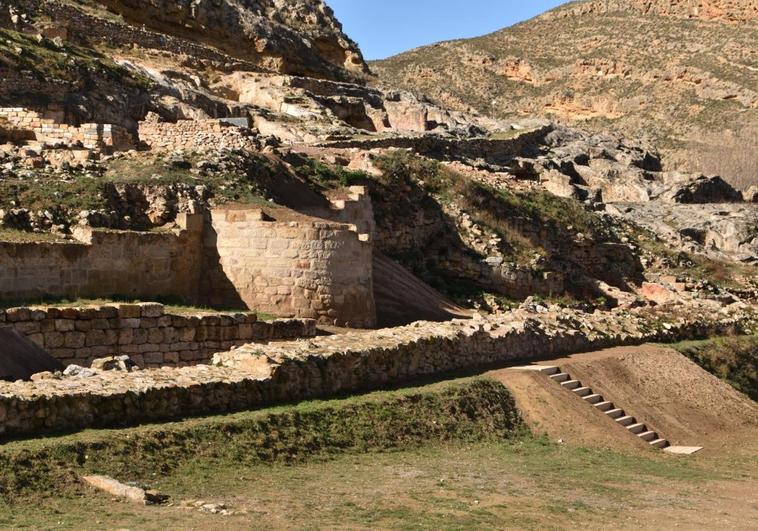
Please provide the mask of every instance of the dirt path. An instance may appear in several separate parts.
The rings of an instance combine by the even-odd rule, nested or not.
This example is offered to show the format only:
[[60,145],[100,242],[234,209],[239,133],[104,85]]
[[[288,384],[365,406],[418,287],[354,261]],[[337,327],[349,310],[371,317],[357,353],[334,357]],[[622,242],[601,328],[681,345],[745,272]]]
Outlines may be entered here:
[[[542,365],[556,365],[638,419],[657,431],[673,445],[702,446],[705,454],[755,452],[758,448],[758,408],[754,402],[672,349],[649,345],[625,347],[538,362]],[[626,449],[647,447],[610,418],[590,407],[580,398],[568,392],[541,374],[512,369],[489,372],[512,390],[527,422],[535,431],[547,434],[553,440],[559,439],[584,445]]]

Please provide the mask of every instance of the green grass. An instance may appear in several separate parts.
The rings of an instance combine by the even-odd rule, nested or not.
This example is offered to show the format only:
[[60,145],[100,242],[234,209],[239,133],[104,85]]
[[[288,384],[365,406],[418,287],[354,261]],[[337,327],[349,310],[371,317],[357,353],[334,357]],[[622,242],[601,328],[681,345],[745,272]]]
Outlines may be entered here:
[[[0,528],[27,529],[212,529],[305,528],[309,529],[358,528],[428,529],[561,528],[570,520],[574,525],[601,528],[621,522],[645,522],[651,511],[672,523],[685,516],[706,515],[703,526],[734,515],[725,494],[713,499],[712,488],[750,489],[755,477],[756,462],[746,457],[677,459],[654,451],[629,454],[557,444],[523,431],[511,394],[500,384],[486,379],[463,379],[424,386],[248,412],[119,430],[90,430],[77,434],[8,443],[0,447]],[[123,481],[154,488],[171,497],[169,506],[145,507],[122,502],[84,487],[76,478],[87,473],[105,473]],[[232,516],[210,515],[188,507],[198,501],[226,504]],[[736,501],[745,519],[744,502]]]
[[709,372],[726,381],[736,389],[754,400],[758,400],[758,336],[742,336],[740,337],[731,337],[717,338],[700,341],[687,341],[671,345],[677,350]]
[[331,456],[336,452],[361,452],[411,446],[430,441],[458,440],[465,441],[502,440],[522,428],[512,397],[503,386],[490,380],[467,379],[424,387],[372,393],[335,400],[305,402],[297,405],[120,430],[89,430],[78,434],[13,442],[0,446],[0,491],[6,499],[76,487],[76,474],[89,473],[110,474],[125,480],[142,481],[167,474],[196,460],[216,460],[248,466],[260,463],[282,462],[287,463]]
[[46,243],[71,241],[63,239],[61,236],[51,233],[45,232],[29,232],[13,229],[8,229],[4,228],[0,230],[0,242],[23,243],[46,242]]

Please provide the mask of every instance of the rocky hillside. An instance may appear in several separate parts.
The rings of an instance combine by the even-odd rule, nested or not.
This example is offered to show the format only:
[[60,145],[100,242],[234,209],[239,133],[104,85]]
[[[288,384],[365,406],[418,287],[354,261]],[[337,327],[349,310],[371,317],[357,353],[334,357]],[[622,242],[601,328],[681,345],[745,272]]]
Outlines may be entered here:
[[[581,12],[588,4],[575,4],[517,28],[470,43],[444,44],[397,58],[412,75],[398,84],[418,88],[409,81],[430,80],[425,88],[438,102],[390,84],[374,85],[359,52],[322,1],[230,0],[184,2],[177,0],[16,0],[0,8],[0,242],[72,241],[80,228],[161,232],[177,230],[179,214],[205,213],[232,203],[252,206],[277,221],[309,216],[358,225],[371,237],[374,296],[381,325],[454,315],[474,309],[500,311],[533,296],[590,309],[637,304],[641,301],[706,297],[726,301],[755,297],[755,265],[758,261],[758,187],[742,193],[717,176],[672,171],[671,156],[661,159],[653,141],[659,140],[668,153],[684,148],[655,123],[674,129],[690,122],[676,99],[690,89],[700,116],[710,116],[709,134],[750,121],[750,76],[729,78],[739,97],[714,96],[721,84],[650,80],[644,96],[623,98],[612,91],[643,86],[633,75],[655,75],[662,66],[627,68],[628,76],[609,73],[596,97],[609,99],[607,114],[581,108],[567,87],[579,82],[588,90],[599,82],[593,69],[606,56],[636,65],[642,55],[610,33],[597,32],[595,16],[609,24],[657,22],[658,26],[638,27],[684,57],[711,60],[715,55],[686,53],[664,36],[666,25],[698,24],[730,41],[724,54],[749,49],[750,33],[727,30],[727,23],[604,11]],[[556,117],[581,117],[591,127],[640,126],[623,138],[523,116],[545,114],[528,95],[541,94]],[[526,41],[541,42],[574,23],[580,44],[599,53],[567,68],[569,34],[517,56]],[[665,110],[667,116],[624,111],[631,101]],[[754,162],[746,145],[739,144],[745,160]],[[736,19],[731,29],[753,27]],[[377,66],[380,73],[389,73],[391,62]],[[492,106],[492,92],[502,90]]]
[[753,0],[676,1],[672,0],[602,0],[571,3],[526,22],[480,38],[432,44],[371,65],[373,70],[388,84],[419,90],[439,102],[461,109],[473,109],[505,119],[534,115],[544,116],[597,131],[616,130],[629,138],[644,139],[663,151],[665,168],[719,174],[743,188],[758,182],[758,165],[754,154],[758,149],[758,59],[754,50],[758,37],[758,4]]

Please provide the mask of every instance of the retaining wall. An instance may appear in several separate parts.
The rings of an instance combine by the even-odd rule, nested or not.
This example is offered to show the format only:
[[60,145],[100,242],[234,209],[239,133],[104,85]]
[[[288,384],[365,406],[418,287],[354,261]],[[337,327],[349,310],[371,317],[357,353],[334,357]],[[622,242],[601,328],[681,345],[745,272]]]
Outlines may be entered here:
[[164,368],[137,372],[97,371],[94,376],[44,380],[27,383],[0,383],[0,433],[7,435],[27,435],[51,431],[124,425],[211,413],[247,409],[281,402],[328,396],[340,392],[372,389],[416,378],[511,361],[653,341],[676,340],[719,334],[746,332],[756,326],[755,313],[739,308],[725,309],[706,304],[688,309],[681,317],[651,311],[633,313],[626,311],[595,317],[567,310],[545,314],[526,314],[522,311],[487,320],[422,323],[390,330],[318,338],[303,342],[246,346],[215,358],[222,366],[201,365],[176,369]]
[[372,245],[368,234],[358,235],[356,226],[303,218],[296,221],[268,221],[259,209],[230,208],[214,210],[204,238],[205,266],[206,273],[202,301],[213,306],[226,306],[243,302],[247,307],[282,316],[293,316],[316,319],[323,323],[359,327],[371,327],[376,321],[372,276]]
[[230,149],[257,149],[255,138],[250,130],[227,122],[221,119],[201,119],[199,120],[181,120],[174,123],[144,121],[139,123],[139,136],[141,141],[149,145],[151,149],[161,151],[189,150]]
[[1,107],[0,112],[0,118],[5,120],[19,130],[32,132],[37,141],[45,144],[56,145],[74,146],[80,143],[87,149],[101,149],[109,151],[120,151],[132,149],[134,145],[130,133],[124,128],[117,125],[107,124],[86,123],[79,126],[57,123],[52,119],[41,117],[37,112],[23,108]]
[[[191,302],[197,299],[201,269],[200,245],[202,232],[202,217],[181,215],[176,219],[183,228],[170,232],[161,232],[104,231],[87,228],[75,228],[75,234],[78,241],[73,243],[34,242],[30,243],[0,242],[0,301],[40,300],[48,297],[89,298],[108,297],[116,295],[137,299],[152,299],[172,296]],[[195,222],[188,225],[188,218]]]
[[62,308],[46,307],[34,308],[20,307],[0,311],[0,325],[16,329],[65,364],[89,366],[95,358],[126,354],[140,367],[183,366],[208,361],[213,354],[245,343],[311,337],[316,333],[315,320],[278,320],[269,322],[259,321],[255,313],[184,315],[167,314],[163,305],[155,303],[144,303],[75,308],[71,307]]

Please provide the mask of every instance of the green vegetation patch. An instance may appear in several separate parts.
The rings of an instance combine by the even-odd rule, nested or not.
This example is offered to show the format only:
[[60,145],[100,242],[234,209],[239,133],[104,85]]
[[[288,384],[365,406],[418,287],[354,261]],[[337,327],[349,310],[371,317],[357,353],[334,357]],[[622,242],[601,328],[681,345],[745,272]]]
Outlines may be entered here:
[[47,39],[38,39],[33,36],[6,29],[0,29],[0,68],[30,72],[40,79],[57,79],[79,84],[88,79],[110,79],[128,87],[148,89],[152,83],[147,78],[124,68],[105,56],[89,48],[80,47],[70,43],[57,44]]
[[671,346],[689,358],[707,371],[724,380],[738,390],[754,400],[758,400],[758,336],[742,336],[717,338],[699,341],[685,341]]
[[359,171],[352,171],[338,165],[333,166],[325,164],[314,159],[307,159],[305,163],[296,168],[297,175],[309,182],[319,187],[326,189],[332,189],[340,187],[346,187],[365,183],[369,176],[365,172]]
[[153,480],[193,461],[218,461],[243,466],[274,462],[288,463],[332,455],[336,452],[359,452],[407,447],[430,441],[463,441],[502,440],[523,429],[513,398],[502,384],[486,379],[465,379],[457,381],[409,389],[373,393],[339,400],[313,401],[291,406],[119,430],[91,430],[72,435],[6,443],[0,450],[0,497],[10,500],[35,493],[50,493],[79,488],[77,476],[83,473],[108,474],[125,481]]

